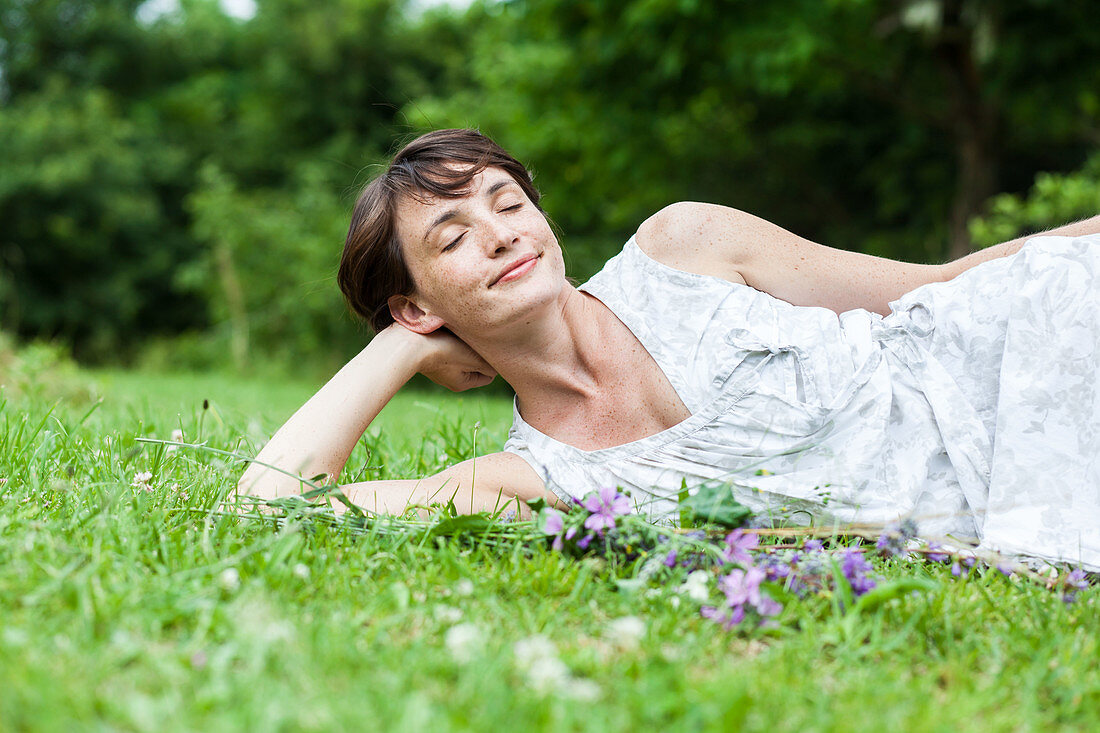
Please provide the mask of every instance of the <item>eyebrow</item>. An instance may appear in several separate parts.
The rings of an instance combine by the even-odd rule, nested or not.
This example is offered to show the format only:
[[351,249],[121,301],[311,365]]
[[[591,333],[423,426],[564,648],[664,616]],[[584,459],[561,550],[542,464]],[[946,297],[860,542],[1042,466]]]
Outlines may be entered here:
[[[427,241],[432,231],[438,226],[456,217],[459,211],[456,207],[443,212],[433,221],[424,234],[423,241]],[[492,184],[485,193],[485,197],[490,197],[498,191],[510,184],[514,184],[518,185],[514,180],[509,177]]]

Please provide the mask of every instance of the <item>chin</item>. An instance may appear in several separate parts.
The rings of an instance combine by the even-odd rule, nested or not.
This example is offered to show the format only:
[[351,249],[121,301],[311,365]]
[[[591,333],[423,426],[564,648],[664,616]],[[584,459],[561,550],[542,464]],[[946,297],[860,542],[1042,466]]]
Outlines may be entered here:
[[562,275],[559,279],[525,283],[528,287],[523,288],[521,293],[517,288],[516,297],[502,303],[498,318],[493,318],[491,324],[487,323],[488,330],[509,329],[533,322],[560,312],[562,305],[572,286]]

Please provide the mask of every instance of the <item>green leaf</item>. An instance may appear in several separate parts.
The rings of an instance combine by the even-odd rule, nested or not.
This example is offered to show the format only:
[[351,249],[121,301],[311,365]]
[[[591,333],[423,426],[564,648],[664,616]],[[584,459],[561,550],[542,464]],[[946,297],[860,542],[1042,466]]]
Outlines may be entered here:
[[462,515],[445,518],[430,528],[428,536],[452,536],[464,534],[484,532],[492,526],[493,522],[486,516],[482,514],[474,514],[472,515]]
[[542,497],[527,501],[526,503],[531,510],[532,514],[538,514],[544,508],[548,506],[547,502]]
[[733,496],[732,488],[728,485],[704,485],[692,496],[681,500],[680,506],[682,516],[686,513],[690,520],[720,525],[729,528],[738,528],[746,525],[753,516],[751,510],[738,502]]
[[690,499],[690,494],[687,487],[686,479],[682,479],[678,498],[680,509],[680,521],[681,527],[689,528],[693,527],[692,514],[684,504]]
[[923,578],[903,578],[880,584],[860,597],[852,609],[854,614],[859,614],[875,609],[891,599],[898,598],[913,591],[928,592],[936,588],[937,584],[933,581]]

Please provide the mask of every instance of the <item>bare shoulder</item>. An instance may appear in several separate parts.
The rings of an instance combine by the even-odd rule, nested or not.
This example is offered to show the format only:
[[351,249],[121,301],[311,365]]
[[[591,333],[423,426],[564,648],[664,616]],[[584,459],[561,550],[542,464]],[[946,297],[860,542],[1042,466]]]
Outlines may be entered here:
[[648,256],[670,267],[688,272],[721,277],[744,285],[745,281],[737,265],[740,258],[736,254],[751,234],[751,230],[767,222],[737,209],[708,203],[684,201],[668,205],[645,220],[639,228],[634,241]]

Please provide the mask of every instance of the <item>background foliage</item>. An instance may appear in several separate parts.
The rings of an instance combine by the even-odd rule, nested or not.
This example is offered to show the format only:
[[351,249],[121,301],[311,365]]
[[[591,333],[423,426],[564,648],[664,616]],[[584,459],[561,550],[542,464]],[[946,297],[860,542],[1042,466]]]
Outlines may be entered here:
[[465,8],[386,0],[260,0],[252,18],[229,17],[217,0],[185,0],[159,16],[137,0],[0,0],[0,326],[23,337],[61,340],[82,360],[252,367],[281,363],[329,369],[366,338],[345,314],[334,285],[334,271],[355,192],[403,139],[435,126],[479,126],[535,169],[548,211],[562,228],[573,275],[585,278],[654,210],[677,199],[702,199],[746,209],[822,243],[912,260],[941,260],[979,246],[1097,212],[1100,197],[1100,45],[1089,0],[778,0],[774,2],[674,0],[567,0],[476,2]]

